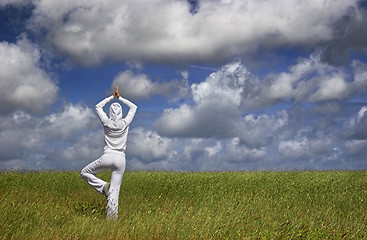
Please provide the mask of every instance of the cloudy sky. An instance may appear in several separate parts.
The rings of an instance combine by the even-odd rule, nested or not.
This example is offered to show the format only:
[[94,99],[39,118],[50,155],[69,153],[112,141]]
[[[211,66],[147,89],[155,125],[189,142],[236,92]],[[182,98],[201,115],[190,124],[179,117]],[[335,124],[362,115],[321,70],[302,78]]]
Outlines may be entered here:
[[310,0],[306,1],[270,0],[69,0],[0,0],[0,169],[80,169],[100,156],[104,147],[103,129],[94,111],[95,104],[112,93],[117,85],[122,95],[138,105],[138,111],[130,130],[127,149],[127,169],[184,170],[196,171],[217,170],[351,169],[367,169],[367,0]]

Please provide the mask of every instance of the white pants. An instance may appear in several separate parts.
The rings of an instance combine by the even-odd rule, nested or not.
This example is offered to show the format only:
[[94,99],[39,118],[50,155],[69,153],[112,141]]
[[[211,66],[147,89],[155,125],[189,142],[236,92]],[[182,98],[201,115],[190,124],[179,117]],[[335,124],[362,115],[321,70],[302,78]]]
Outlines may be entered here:
[[81,174],[82,178],[98,192],[103,194],[103,187],[107,183],[95,175],[104,171],[111,170],[111,175],[110,186],[108,195],[107,200],[107,218],[118,218],[118,205],[119,193],[122,180],[125,169],[126,162],[124,153],[104,153],[100,158],[92,162],[82,169]]

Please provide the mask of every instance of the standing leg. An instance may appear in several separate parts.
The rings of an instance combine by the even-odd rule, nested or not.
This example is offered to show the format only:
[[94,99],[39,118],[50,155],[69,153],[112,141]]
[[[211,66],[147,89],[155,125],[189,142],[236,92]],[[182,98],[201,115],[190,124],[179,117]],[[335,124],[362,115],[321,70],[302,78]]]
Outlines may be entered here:
[[87,165],[87,166],[82,169],[81,173],[81,177],[98,192],[102,194],[103,192],[103,186],[107,183],[95,175],[97,174],[104,171],[110,170],[112,166],[111,167],[111,162],[107,160],[104,154],[100,158]]
[[110,219],[117,219],[118,215],[118,207],[119,193],[125,169],[125,155],[123,154],[113,154],[113,158],[114,166],[111,171],[111,182],[108,195],[107,202],[107,217]]

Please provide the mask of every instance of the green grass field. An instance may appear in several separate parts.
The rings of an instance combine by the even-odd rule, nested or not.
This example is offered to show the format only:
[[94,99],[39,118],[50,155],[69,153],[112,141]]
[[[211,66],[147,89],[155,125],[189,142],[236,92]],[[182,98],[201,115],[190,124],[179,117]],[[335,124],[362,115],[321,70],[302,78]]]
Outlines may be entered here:
[[[106,198],[95,191],[80,177],[79,172],[0,172],[0,239],[305,239],[367,239],[367,171],[328,171],[240,172],[162,172],[150,171],[126,172],[124,177],[120,194],[119,217],[118,221],[107,221],[105,215]],[[109,172],[98,175],[108,181]]]

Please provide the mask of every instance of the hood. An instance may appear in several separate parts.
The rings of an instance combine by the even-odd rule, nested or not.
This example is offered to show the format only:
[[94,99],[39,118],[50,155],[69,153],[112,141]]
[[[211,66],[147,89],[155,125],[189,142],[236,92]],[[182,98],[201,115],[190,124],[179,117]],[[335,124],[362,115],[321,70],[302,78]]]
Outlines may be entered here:
[[109,111],[109,118],[113,120],[114,121],[118,121],[116,120],[122,119],[122,108],[120,104],[116,102],[115,102],[111,104]]

